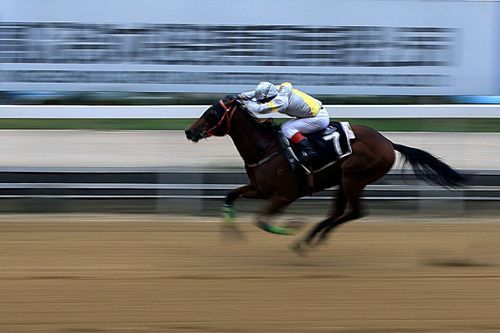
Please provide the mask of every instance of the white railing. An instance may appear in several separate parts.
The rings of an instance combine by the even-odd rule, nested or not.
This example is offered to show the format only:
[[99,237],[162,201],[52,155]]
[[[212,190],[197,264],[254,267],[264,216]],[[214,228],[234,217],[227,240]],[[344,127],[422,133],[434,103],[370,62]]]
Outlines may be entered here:
[[[198,118],[209,106],[203,105],[186,106],[182,105],[158,106],[24,106],[0,105],[0,118],[101,118],[105,119],[114,118],[143,118],[166,118]],[[500,118],[500,105],[325,105],[332,118]],[[279,114],[269,114],[262,117],[282,118],[287,116]]]

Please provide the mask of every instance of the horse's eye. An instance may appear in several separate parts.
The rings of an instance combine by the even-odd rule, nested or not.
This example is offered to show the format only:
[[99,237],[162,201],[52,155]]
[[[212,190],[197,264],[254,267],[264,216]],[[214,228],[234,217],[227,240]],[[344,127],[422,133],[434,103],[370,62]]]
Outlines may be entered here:
[[221,116],[218,111],[219,110],[213,109],[209,112],[208,111],[205,117],[206,121],[212,125],[216,125],[219,120]]
[[211,124],[215,124],[217,121],[216,112],[214,111],[210,112],[209,112],[206,117],[207,122],[209,122]]
[[210,109],[205,112],[203,116],[206,122],[210,124],[211,126],[214,123],[215,119],[215,113],[213,109]]

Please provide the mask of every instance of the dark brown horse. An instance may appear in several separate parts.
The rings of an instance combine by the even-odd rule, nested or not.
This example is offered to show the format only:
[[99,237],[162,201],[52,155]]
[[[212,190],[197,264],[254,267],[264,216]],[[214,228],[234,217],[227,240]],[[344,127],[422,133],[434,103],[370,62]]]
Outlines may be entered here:
[[364,126],[351,126],[356,137],[352,142],[352,154],[342,159],[320,172],[313,172],[312,189],[305,185],[308,177],[302,172],[294,172],[286,158],[275,127],[266,122],[260,123],[233,98],[227,96],[206,110],[200,118],[189,128],[185,130],[186,138],[195,142],[207,137],[229,135],[244,161],[250,183],[229,192],[224,201],[224,214],[228,217],[234,217],[233,203],[238,197],[267,199],[267,203],[258,218],[256,225],[267,231],[282,234],[291,234],[293,230],[286,227],[279,227],[269,223],[271,217],[293,202],[311,192],[319,191],[338,184],[338,191],[329,217],[317,224],[305,238],[294,245],[294,249],[301,251],[324,240],[335,227],[341,224],[362,217],[362,210],[360,200],[363,189],[369,184],[384,176],[391,168],[395,160],[395,150],[399,151],[405,159],[413,168],[420,179],[444,186],[458,186],[464,178],[447,165],[425,151],[393,143],[375,130]]

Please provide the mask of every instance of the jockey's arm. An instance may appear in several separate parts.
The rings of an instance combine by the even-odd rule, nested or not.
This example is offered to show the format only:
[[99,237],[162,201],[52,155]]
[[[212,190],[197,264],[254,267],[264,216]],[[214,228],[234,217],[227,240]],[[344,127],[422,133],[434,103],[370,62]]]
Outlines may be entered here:
[[254,91],[243,92],[238,95],[239,98],[243,100],[250,100],[254,99],[255,95],[255,91],[253,90]]
[[263,114],[274,112],[283,112],[288,106],[288,96],[280,94],[272,100],[266,103],[260,103],[250,100],[244,102],[247,109],[251,112]]

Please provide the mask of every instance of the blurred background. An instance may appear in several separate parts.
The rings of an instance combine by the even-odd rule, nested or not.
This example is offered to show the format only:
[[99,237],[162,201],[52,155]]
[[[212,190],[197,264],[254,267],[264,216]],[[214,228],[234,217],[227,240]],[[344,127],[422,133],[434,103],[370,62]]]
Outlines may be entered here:
[[[375,127],[394,141],[428,150],[453,166],[475,176],[474,187],[459,193],[426,188],[417,182],[403,183],[389,177],[371,188],[366,197],[377,202],[416,208],[438,197],[455,206],[485,205],[496,207],[500,143],[500,32],[500,6],[497,2],[477,1],[289,1],[285,3],[256,0],[248,4],[236,1],[141,1],[95,0],[76,5],[66,1],[4,0],[0,5],[0,123],[1,132],[0,163],[3,181],[1,210],[11,211],[121,209],[168,213],[183,198],[199,200],[199,205],[187,204],[188,213],[207,213],[229,188],[246,182],[242,163],[228,138],[214,139],[199,145],[188,145],[181,131],[222,95],[250,90],[260,81],[289,82],[322,100],[333,118]],[[331,193],[327,191],[314,201],[325,202]]]

